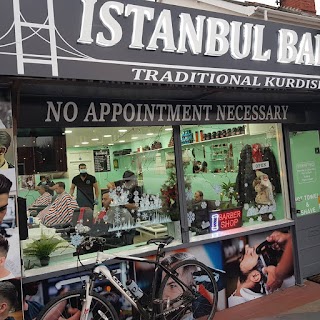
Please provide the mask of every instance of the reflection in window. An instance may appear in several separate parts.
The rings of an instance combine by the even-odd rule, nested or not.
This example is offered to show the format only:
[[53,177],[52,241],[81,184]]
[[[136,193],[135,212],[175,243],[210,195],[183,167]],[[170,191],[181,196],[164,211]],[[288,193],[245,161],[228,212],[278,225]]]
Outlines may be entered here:
[[[172,127],[165,127],[127,128],[70,128],[62,130],[66,148],[66,161],[67,171],[60,172],[56,170],[44,173],[33,169],[40,167],[33,163],[29,166],[33,171],[28,176],[33,182],[32,188],[27,184],[20,183],[19,196],[27,199],[29,217],[29,239],[24,241],[29,242],[40,237],[41,232],[54,232],[54,228],[60,228],[70,225],[74,226],[87,225],[90,229],[89,234],[93,236],[101,236],[106,238],[106,249],[113,249],[134,248],[136,244],[142,243],[151,238],[160,237],[170,234],[179,240],[180,226],[172,226],[174,220],[179,220],[179,203],[177,189],[176,167],[173,144]],[[73,214],[68,217],[68,221],[63,220],[63,224],[45,226],[38,217],[58,206],[54,203],[60,202],[60,207],[64,205],[61,194],[69,193],[74,177],[80,175],[79,169],[83,170],[83,163],[86,167],[86,174],[94,176],[99,186],[100,193],[93,210],[88,207],[79,207],[73,210]],[[62,237],[71,245],[71,249],[59,254],[56,260],[66,259],[65,255],[69,254],[71,260],[76,246],[79,242],[79,235],[62,233]],[[49,206],[37,205],[40,201],[36,201],[48,187],[47,181],[51,182],[49,191],[55,191]],[[21,158],[26,162],[29,158],[22,156],[26,146],[24,142],[29,137],[21,137]],[[48,137],[49,133],[44,130],[37,132],[33,129],[32,135]],[[186,153],[183,160],[185,167],[191,163],[191,157]],[[73,197],[77,199],[77,192],[86,192],[84,188],[76,188]],[[65,187],[63,191],[57,188],[59,182],[63,183]],[[26,174],[22,172],[21,182]],[[24,167],[29,167],[27,162]]]
[[284,205],[281,191],[279,147],[279,142],[277,132],[277,125],[271,124],[260,124],[232,125],[221,125],[193,126],[183,126],[181,137],[183,153],[188,155],[192,161],[185,168],[185,177],[190,180],[191,187],[186,186],[187,202],[192,195],[192,201],[188,205],[188,222],[193,235],[198,235],[231,228],[284,218]]

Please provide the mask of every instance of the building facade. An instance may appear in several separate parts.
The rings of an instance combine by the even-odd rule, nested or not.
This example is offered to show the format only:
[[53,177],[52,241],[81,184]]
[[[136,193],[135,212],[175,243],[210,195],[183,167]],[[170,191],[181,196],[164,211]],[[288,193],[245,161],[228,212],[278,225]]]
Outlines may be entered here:
[[[9,278],[22,282],[27,295],[31,284],[41,282],[35,298],[42,306],[61,291],[81,286],[76,251],[79,234],[63,234],[62,227],[84,224],[89,227],[92,236],[104,236],[107,242],[105,249],[113,253],[123,252],[142,257],[155,255],[155,247],[146,245],[147,239],[172,235],[175,239],[167,250],[169,255],[179,252],[186,252],[207,265],[226,272],[218,275],[219,297],[218,306],[220,310],[268,293],[267,279],[259,281],[260,292],[252,291],[249,297],[237,294],[242,258],[271,236],[282,234],[293,249],[285,278],[281,279],[286,286],[293,285],[318,272],[320,261],[315,253],[320,246],[319,231],[320,196],[319,191],[320,144],[319,139],[320,37],[318,33],[319,19],[315,14],[314,2],[298,1],[300,7],[295,7],[294,1],[281,1],[281,8],[231,1],[170,1],[154,2],[138,0],[130,1],[55,0],[39,1],[36,8],[25,1],[13,0],[1,4],[0,45],[2,145],[2,174],[12,182],[7,212],[2,222],[10,243],[6,267],[12,274]],[[43,217],[46,209],[34,205],[40,185],[45,185],[47,192],[56,182],[63,182],[67,193],[74,193],[80,207],[64,220],[49,223]],[[64,246],[50,255],[49,265],[42,266],[38,258],[27,253],[32,243],[44,236],[64,239]],[[117,271],[118,278],[125,283],[129,271],[146,293],[150,291],[150,282],[144,280],[152,271],[138,264],[130,265],[108,261]],[[280,254],[273,252],[267,256],[257,255],[255,267],[264,261],[264,267],[277,266],[285,251],[286,244]],[[84,186],[78,185],[74,179],[84,163],[87,170]],[[81,258],[87,266],[95,263],[95,252],[81,252]],[[131,316],[130,305],[118,302],[123,319]],[[92,175],[100,190],[88,191],[92,186],[87,174]],[[98,287],[103,292],[109,285],[106,281]],[[80,270],[81,276],[87,276],[89,271]],[[21,246],[23,266],[18,251]]]

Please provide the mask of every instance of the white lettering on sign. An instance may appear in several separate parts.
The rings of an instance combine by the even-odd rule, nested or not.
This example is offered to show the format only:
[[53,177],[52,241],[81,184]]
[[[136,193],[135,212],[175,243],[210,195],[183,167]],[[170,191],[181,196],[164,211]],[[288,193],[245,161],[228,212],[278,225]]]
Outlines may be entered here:
[[[132,33],[127,47],[138,51],[144,49],[153,51],[158,50],[160,41],[162,51],[182,54],[188,52],[197,55],[201,54],[215,57],[224,55],[228,53],[234,60],[241,60],[249,57],[252,61],[267,61],[271,59],[271,49],[264,48],[265,25],[238,21],[228,21],[224,19],[199,15],[194,16],[188,13],[183,12],[173,17],[170,9],[162,9],[156,14],[155,8],[133,4],[125,4],[115,1],[81,0],[83,8],[79,37],[77,42],[82,44],[89,45],[93,44],[94,40],[97,45],[104,47],[116,46],[123,38],[123,23],[126,19],[130,19],[131,27],[125,31]],[[278,30],[278,40],[277,63],[291,63],[303,65],[320,66],[320,35],[313,35],[309,32],[299,35],[294,30],[283,28]],[[99,17],[101,24],[105,29],[99,28],[98,34],[93,34],[93,24],[98,24],[94,19],[95,15]],[[179,30],[174,29],[179,25]]]
[[62,108],[62,102],[57,102],[57,107],[53,102],[49,101],[47,103],[48,107],[47,112],[47,118],[46,116],[45,122],[52,122],[51,115],[53,115],[55,122],[59,122],[62,116],[63,120],[68,122],[72,122],[75,121],[78,115],[78,108],[75,102],[66,102]]
[[133,80],[137,81],[150,82],[150,81],[162,83],[172,83],[195,84],[218,85],[248,87],[246,86],[255,87],[261,87],[261,86],[273,88],[315,89],[320,90],[320,80],[316,79],[306,79],[296,78],[278,77],[268,76],[262,77],[262,76],[227,73],[220,73],[192,71],[181,71],[161,69],[161,70],[141,68],[132,68],[131,70],[133,74]]
[[286,120],[287,118],[288,105],[275,105],[271,106],[261,105],[218,105],[217,116],[216,120],[219,121],[223,120],[232,121],[232,120],[241,121],[245,120],[248,121],[257,120],[261,121],[266,120]]
[[[59,102],[47,101],[47,108],[45,122],[54,122],[58,123],[64,121],[68,122],[81,121],[87,123],[104,123],[108,121],[113,122],[155,122],[202,122],[215,121],[219,122],[230,121],[235,121],[239,122],[246,121],[264,121],[287,120],[287,114],[289,106],[285,105],[220,105],[198,104],[185,104],[141,103],[99,102],[101,103],[90,102],[88,106],[83,106],[79,109],[76,103],[72,101],[66,102],[57,101]],[[262,169],[269,167],[269,161],[254,164],[254,170]],[[78,119],[80,109],[82,119]]]
[[301,162],[296,164],[296,169],[298,184],[300,184],[313,183],[317,181],[317,167],[315,162],[313,161],[308,161],[306,162]]
[[263,162],[257,162],[252,164],[252,166],[253,170],[257,170],[262,169],[269,168],[269,161],[265,161]]
[[[285,63],[289,63],[293,62],[296,64],[315,65],[319,65],[319,43],[317,43],[315,52],[313,46],[313,42],[312,35],[308,32],[303,34],[300,43],[299,42],[298,34],[294,31],[289,29],[279,29],[279,41],[278,58],[278,62]],[[319,36],[318,34],[316,40]]]

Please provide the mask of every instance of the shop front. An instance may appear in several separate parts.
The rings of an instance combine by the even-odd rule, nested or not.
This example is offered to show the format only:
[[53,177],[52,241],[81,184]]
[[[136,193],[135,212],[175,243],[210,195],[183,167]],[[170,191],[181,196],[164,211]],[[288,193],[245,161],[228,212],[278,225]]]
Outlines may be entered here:
[[[20,236],[10,237],[10,250],[21,247],[23,265],[20,269],[20,251],[9,261],[13,269],[11,278],[22,284],[28,301],[37,301],[39,309],[51,299],[62,292],[81,287],[83,279],[89,276],[88,267],[95,263],[96,249],[76,250],[85,233],[105,238],[104,251],[151,258],[155,253],[155,246],[145,244],[150,239],[171,235],[175,239],[166,250],[169,257],[181,252],[223,272],[216,274],[219,292],[218,311],[270,293],[278,288],[292,285],[317,272],[320,261],[314,253],[319,247],[319,127],[320,114],[318,110],[320,81],[317,68],[320,64],[320,36],[312,29],[144,1],[125,3],[118,1],[39,1],[39,9],[15,0],[0,5],[4,23],[0,30],[0,39],[10,45],[2,45],[0,53],[2,106],[6,113],[1,119],[11,139],[3,144],[6,165],[0,173],[13,182],[8,196],[12,201],[12,212],[7,208],[5,232],[14,236],[19,222]],[[151,291],[152,270],[139,263],[108,262],[118,279],[124,284],[130,275],[147,294]],[[96,291],[111,298],[123,320],[132,316],[131,306],[119,296],[117,290],[104,279],[97,284]],[[288,257],[286,272],[274,288],[263,273],[274,272],[284,257]],[[255,248],[267,239],[276,241],[282,236],[282,249],[256,253]],[[45,244],[52,249],[44,259]],[[254,270],[258,279],[248,277]],[[77,253],[85,267],[80,267]]]

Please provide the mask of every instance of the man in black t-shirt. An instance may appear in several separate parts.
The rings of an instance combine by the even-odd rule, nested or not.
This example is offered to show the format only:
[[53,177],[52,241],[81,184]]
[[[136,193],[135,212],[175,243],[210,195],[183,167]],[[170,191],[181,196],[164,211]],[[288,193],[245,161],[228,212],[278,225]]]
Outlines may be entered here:
[[76,186],[77,188],[77,197],[76,199],[79,207],[88,207],[92,209],[94,208],[94,205],[98,204],[99,193],[99,189],[98,184],[96,178],[92,175],[88,174],[87,171],[86,164],[82,163],[79,166],[79,172],[81,173],[73,178],[69,194],[73,196]]

